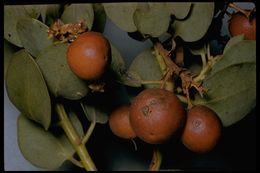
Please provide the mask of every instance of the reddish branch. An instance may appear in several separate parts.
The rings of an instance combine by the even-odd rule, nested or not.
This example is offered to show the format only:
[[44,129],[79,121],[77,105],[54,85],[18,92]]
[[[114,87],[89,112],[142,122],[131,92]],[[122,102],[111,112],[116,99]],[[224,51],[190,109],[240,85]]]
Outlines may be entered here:
[[165,81],[166,81],[174,75],[172,74],[174,74],[180,77],[182,81],[182,85],[183,91],[187,98],[188,104],[188,109],[192,107],[192,104],[190,99],[189,90],[190,88],[194,87],[201,95],[206,92],[206,89],[202,87],[201,83],[195,82],[193,79],[193,78],[189,72],[185,69],[180,67],[173,62],[168,51],[165,49],[159,41],[158,41],[154,43],[154,47],[157,49],[159,53],[163,58],[167,67],[167,71],[163,79]]

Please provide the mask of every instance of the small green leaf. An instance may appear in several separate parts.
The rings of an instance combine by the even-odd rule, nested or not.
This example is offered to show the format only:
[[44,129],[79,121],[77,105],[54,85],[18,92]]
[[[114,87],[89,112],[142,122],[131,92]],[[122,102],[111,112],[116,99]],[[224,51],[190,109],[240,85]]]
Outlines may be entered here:
[[27,13],[30,17],[36,19],[40,16],[41,6],[39,5],[23,5],[23,7]]
[[121,53],[117,50],[115,46],[110,43],[111,47],[111,54],[112,58],[111,65],[110,65],[112,70],[115,72],[116,72],[116,74],[120,76],[121,74],[125,69],[126,68],[125,65],[124,59],[122,58]]
[[224,49],[223,54],[225,54],[229,48],[230,48],[236,44],[237,44],[242,41],[244,40],[244,35],[242,34],[243,35],[238,35],[230,38],[230,39],[226,45]]
[[211,74],[213,74],[219,71],[232,65],[240,64],[245,63],[251,63],[256,62],[256,41],[248,40],[245,40],[241,41],[236,44],[234,44],[228,48],[228,50],[222,55],[222,59],[217,63],[211,71]]
[[6,79],[6,73],[10,62],[14,53],[18,51],[19,49],[9,42],[4,39],[4,79]]
[[87,26],[90,31],[91,29],[93,24],[94,18],[94,13],[93,9],[92,4],[72,4],[68,6],[67,6],[64,11],[61,17],[61,20],[65,23],[76,23],[80,21],[81,20],[85,20]]
[[[130,66],[128,70],[129,71],[135,76],[140,76],[142,81],[153,80],[161,80],[163,76],[160,67],[156,58],[155,55],[152,54],[152,49],[147,49],[145,50],[135,57]],[[156,84],[145,84],[147,85],[143,85],[147,88],[154,88],[154,87],[158,88],[158,85]]]
[[26,17],[28,18],[32,18],[23,5],[8,5],[4,6],[4,38],[13,44],[19,47],[23,47],[23,46],[18,35],[16,28],[17,23],[21,17],[22,18]]
[[188,2],[167,2],[166,4],[168,11],[169,9],[170,14],[174,15],[176,18],[180,20],[180,19],[184,19],[189,13],[191,8],[192,3]]
[[18,52],[14,54],[8,68],[6,76],[6,85],[7,93],[11,102],[15,105],[18,110],[29,118],[41,124],[46,130],[49,128],[51,120],[51,103],[50,98],[46,84],[39,68],[34,59],[23,49]]
[[50,4],[46,5],[40,5],[41,7],[41,11],[40,9],[41,16],[43,23],[44,23],[48,26],[52,25],[54,22],[55,21],[59,18],[60,13],[61,5],[57,4]]
[[102,33],[104,32],[106,21],[106,15],[103,5],[99,3],[95,3],[93,4],[94,16],[94,22],[92,28],[93,31],[96,31]]
[[128,70],[126,71],[121,74],[119,82],[125,85],[133,87],[141,87],[142,85],[142,81],[141,77],[134,71]]
[[170,15],[167,9],[166,11],[167,5],[164,3],[143,3],[138,5],[137,9],[134,14],[134,22],[139,32],[143,33],[141,34],[149,35],[153,37],[158,37],[165,33],[168,29],[170,21]]
[[244,40],[232,46],[226,51],[221,60],[214,65],[212,70],[203,82],[203,86],[209,90],[206,98],[201,98],[197,94],[194,104],[203,104],[210,107],[217,113],[221,120],[224,126],[229,126],[237,122],[243,118],[255,107],[256,103],[256,41]]
[[137,30],[136,26],[134,22],[133,16],[138,4],[139,3],[133,3],[129,2],[131,3],[103,3],[104,8],[107,16],[121,29],[127,32],[133,32]]
[[74,100],[80,99],[86,95],[88,91],[88,87],[85,81],[76,76],[71,70],[67,62],[67,56],[66,54],[69,44],[58,44],[56,45],[52,45],[41,51],[37,59],[36,60],[39,65],[42,71],[44,77],[46,81],[51,93],[56,97],[61,97],[69,99]]
[[17,23],[17,31],[20,39],[24,47],[32,56],[36,57],[39,55],[40,51],[52,44],[52,40],[50,39],[48,39],[48,35],[47,30],[48,32],[48,26],[37,20],[32,18],[22,18],[24,19],[20,19]]
[[108,116],[104,106],[98,105],[93,105],[82,103],[81,105],[87,118],[90,122],[94,122],[103,124],[107,123],[108,119]]
[[186,20],[178,21],[179,20],[174,21],[171,27],[174,33],[174,37],[180,36],[185,42],[192,42],[197,41],[203,37],[206,33],[212,21],[214,13],[214,3],[212,2],[207,3],[203,2],[204,3],[200,2],[201,3],[193,3],[192,7],[191,8],[191,12],[189,16]]
[[37,167],[47,169],[56,169],[58,168],[75,153],[75,151],[65,135],[63,134],[58,136],[54,136],[50,131],[46,131],[35,123],[27,119],[25,115],[21,114],[18,118],[17,124],[18,144],[21,152],[26,160],[27,160]]

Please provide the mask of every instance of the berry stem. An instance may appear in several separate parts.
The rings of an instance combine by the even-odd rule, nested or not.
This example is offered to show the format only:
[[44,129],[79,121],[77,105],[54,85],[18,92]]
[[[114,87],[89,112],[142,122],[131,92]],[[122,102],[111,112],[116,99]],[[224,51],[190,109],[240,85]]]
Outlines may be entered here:
[[153,150],[153,155],[152,160],[149,166],[149,170],[152,171],[158,171],[160,168],[162,160],[162,155],[157,146],[155,146]]
[[61,122],[61,126],[63,129],[69,140],[73,146],[76,151],[78,155],[81,160],[83,167],[88,171],[96,171],[97,169],[88,152],[86,148],[84,143],[83,143],[75,130],[68,117],[65,110],[63,105],[61,103],[57,103],[56,106],[56,110],[58,114],[58,116]]
[[228,6],[242,13],[249,19],[250,15],[250,12],[245,10],[244,10],[233,3],[229,3]]

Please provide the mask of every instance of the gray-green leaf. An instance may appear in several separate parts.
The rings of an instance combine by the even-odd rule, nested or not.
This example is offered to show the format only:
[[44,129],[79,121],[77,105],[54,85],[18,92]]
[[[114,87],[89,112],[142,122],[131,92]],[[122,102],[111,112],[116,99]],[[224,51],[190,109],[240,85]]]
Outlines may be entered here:
[[153,37],[158,37],[165,33],[168,29],[170,21],[170,15],[168,10],[166,10],[167,8],[167,4],[163,3],[144,3],[140,5],[138,5],[137,9],[134,14],[134,22],[139,32],[149,35]]
[[18,144],[21,152],[26,160],[27,160],[37,167],[48,169],[56,169],[58,168],[75,153],[75,151],[65,135],[63,134],[59,136],[54,136],[50,131],[46,131],[35,123],[26,118],[26,116],[21,114],[18,118],[17,124]]
[[49,127],[51,120],[51,103],[50,98],[47,87],[41,72],[38,66],[33,58],[23,49],[18,52],[14,54],[8,68],[6,76],[6,87],[8,95],[10,100],[16,107],[21,113],[23,113],[31,119],[39,123],[47,130]]
[[224,49],[223,53],[226,53],[229,48],[230,48],[234,45],[239,43],[240,42],[244,40],[244,34],[240,35],[238,35],[230,38],[230,39],[226,45]]
[[4,39],[4,80],[6,77],[6,73],[10,62],[13,55],[17,50],[18,52],[18,48],[16,47],[12,44]]
[[111,47],[111,57],[112,55],[111,65],[110,65],[112,70],[115,72],[119,75],[123,72],[121,71],[124,71],[126,67],[125,68],[125,63],[123,58],[122,58],[121,54],[117,49],[115,46],[110,43]]
[[23,47],[23,46],[19,38],[16,27],[17,23],[17,20],[18,22],[20,18],[24,18],[25,17],[30,18],[37,17],[37,15],[29,13],[31,12],[29,11],[36,11],[36,9],[34,9],[34,6],[29,6],[25,7],[24,5],[8,5],[4,6],[4,37],[5,39],[19,47]]
[[201,3],[193,3],[190,15],[187,19],[182,21],[177,21],[179,20],[174,21],[171,27],[174,32],[174,37],[179,36],[185,41],[188,42],[192,42],[197,41],[203,37],[206,33],[212,21],[214,13],[214,3],[212,2],[207,3],[203,2],[204,3],[199,2]]
[[255,41],[244,40],[229,48],[224,54],[222,59],[216,63],[212,70],[209,74],[204,81],[203,86],[209,90],[206,98],[201,98],[197,95],[194,103],[206,105],[213,109],[217,113],[221,120],[224,126],[229,126],[237,122],[243,118],[255,107],[256,103],[256,65],[255,61],[256,57],[256,46]]
[[168,2],[166,3],[167,7],[168,11],[169,9],[170,14],[174,15],[177,19],[183,19],[189,14],[191,7],[192,3],[188,2]]
[[89,30],[91,30],[94,19],[94,13],[93,9],[92,4],[72,4],[68,6],[67,6],[64,11],[61,17],[61,20],[65,23],[76,23],[80,21],[81,20],[85,20],[87,26]]
[[90,122],[94,122],[103,124],[107,123],[108,119],[108,116],[106,112],[104,107],[100,105],[91,105],[83,103],[81,105],[87,118]]
[[24,47],[32,56],[36,57],[39,55],[40,51],[52,44],[52,40],[50,39],[48,39],[48,35],[47,30],[48,32],[48,26],[47,26],[38,20],[37,19],[29,18],[23,18],[17,21],[17,31],[20,39]]
[[67,55],[66,55],[69,44],[58,44],[56,45],[52,45],[41,51],[41,52],[36,60],[40,67],[42,71],[44,77],[46,81],[51,93],[56,97],[61,97],[69,99],[74,100],[80,99],[86,95],[88,91],[88,87],[85,81],[76,76],[71,70],[67,62]]
[[[144,81],[149,80],[161,80],[162,76],[163,78],[162,72],[159,65],[155,55],[152,54],[152,49],[147,49],[142,52],[136,57],[135,57],[130,66],[128,70],[129,71],[135,74],[134,76],[138,75],[139,76],[142,78],[140,79]],[[156,84],[145,84],[147,85],[143,85],[147,88],[154,88],[154,87],[158,88],[158,85]]]
[[211,72],[211,74],[213,74],[219,71],[232,65],[240,64],[245,63],[252,63],[256,62],[256,42],[251,40],[244,40],[239,42],[236,44],[231,45],[233,46],[229,46],[228,50],[222,55],[222,59],[216,64],[215,65]]
[[138,3],[103,3],[104,8],[107,15],[119,28],[127,32],[133,32],[137,30],[137,29],[134,22],[133,16],[136,9]]
[[61,5],[57,4],[49,4],[47,5],[40,5],[41,9],[40,12],[43,23],[44,23],[49,26],[54,23],[55,20],[58,19],[59,15],[59,11],[61,7]]

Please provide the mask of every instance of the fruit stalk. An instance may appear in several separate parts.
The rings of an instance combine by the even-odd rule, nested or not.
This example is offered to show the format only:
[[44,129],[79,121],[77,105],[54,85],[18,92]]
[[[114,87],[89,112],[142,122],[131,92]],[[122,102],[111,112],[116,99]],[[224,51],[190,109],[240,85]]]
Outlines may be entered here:
[[84,142],[83,144],[80,138],[76,132],[69,119],[66,113],[63,105],[59,103],[57,103],[56,108],[57,113],[61,123],[61,127],[62,127],[69,140],[73,146],[76,151],[78,155],[81,160],[82,164],[87,171],[96,171],[97,169],[88,152],[86,148]]

